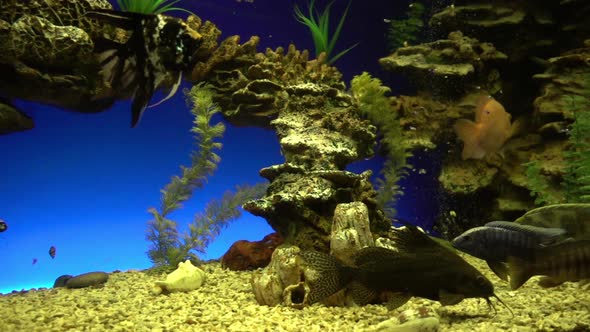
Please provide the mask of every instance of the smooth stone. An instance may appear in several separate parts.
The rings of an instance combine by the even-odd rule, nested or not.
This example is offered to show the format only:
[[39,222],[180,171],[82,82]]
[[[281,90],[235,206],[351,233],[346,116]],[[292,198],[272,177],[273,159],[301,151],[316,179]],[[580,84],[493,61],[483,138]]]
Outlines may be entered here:
[[90,273],[85,273],[74,277],[68,280],[65,285],[68,288],[82,288],[100,284],[105,283],[108,279],[108,274],[104,272],[88,272]]
[[64,287],[66,286],[67,281],[73,277],[72,275],[62,275],[56,279],[54,283],[53,288]]

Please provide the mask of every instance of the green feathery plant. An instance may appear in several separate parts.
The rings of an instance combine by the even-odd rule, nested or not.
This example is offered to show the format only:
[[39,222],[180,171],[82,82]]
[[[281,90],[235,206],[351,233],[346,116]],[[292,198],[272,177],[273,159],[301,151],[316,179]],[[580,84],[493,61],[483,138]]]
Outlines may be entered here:
[[248,201],[262,197],[266,193],[267,184],[258,184],[253,186],[245,185],[236,187],[235,191],[226,191],[221,199],[215,199],[208,202],[203,212],[196,214],[193,222],[188,225],[188,231],[182,234],[178,232],[176,223],[161,216],[155,208],[149,210],[155,218],[150,221],[146,238],[153,243],[147,254],[156,267],[170,266],[175,267],[178,263],[186,260],[199,261],[198,257],[194,252],[205,253],[205,249],[221,232],[228,224],[241,216],[241,206]]
[[562,203],[562,199],[553,194],[549,184],[549,180],[546,176],[542,174],[541,165],[541,161],[537,160],[532,160],[522,165],[526,167],[525,172],[531,196],[535,198],[534,204],[538,206],[548,205]]
[[561,183],[564,197],[560,198],[556,196],[549,183],[549,179],[541,174],[540,161],[531,161],[525,164],[526,168],[526,174],[531,192],[531,195],[535,197],[535,204],[540,205],[561,203],[565,202],[570,203],[590,203],[590,75],[589,75],[582,84],[582,91],[577,93],[568,94],[563,96],[564,100],[565,110],[574,115],[574,120],[568,132],[568,136],[569,148],[563,152],[565,168],[563,179]]
[[190,11],[183,8],[177,7],[172,6],[181,1],[182,0],[117,0],[117,3],[121,11],[125,11],[146,14],[161,14],[165,12],[174,11],[182,11],[194,15],[194,13]]
[[213,91],[206,85],[202,83],[194,86],[187,94],[188,100],[192,105],[191,112],[195,117],[191,131],[195,136],[199,150],[191,156],[191,167],[182,167],[182,176],[174,176],[171,181],[162,191],[160,211],[152,207],[148,210],[155,218],[149,222],[147,239],[155,244],[147,253],[155,264],[171,263],[176,262],[177,258],[186,252],[178,240],[179,235],[176,229],[176,223],[166,218],[171,212],[181,207],[182,203],[190,199],[195,189],[203,187],[208,176],[212,176],[221,158],[214,151],[222,148],[222,144],[216,140],[222,137],[225,130],[223,123],[211,124],[212,117],[220,111],[217,105],[213,103]]
[[341,17],[334,33],[330,36],[329,29],[329,23],[330,9],[334,1],[331,1],[320,14],[314,6],[315,0],[312,0],[308,5],[308,15],[306,16],[296,4],[294,7],[295,17],[297,21],[308,27],[311,33],[314,43],[316,58],[323,52],[326,54],[328,65],[333,63],[349,51],[358,45],[358,43],[353,45],[333,56],[332,57],[332,52],[339,37],[342,27],[352,0],[350,0],[344,12]]
[[571,109],[574,113],[575,120],[568,133],[571,146],[564,154],[564,158],[566,163],[566,171],[563,184],[565,189],[567,202],[576,203],[590,203],[590,75],[585,83],[588,93],[586,96],[576,96],[571,98]]
[[397,197],[403,193],[398,184],[399,180],[407,174],[407,158],[411,156],[405,147],[406,146],[403,142],[402,129],[396,114],[392,110],[388,98],[384,95],[390,92],[389,88],[382,85],[380,80],[372,77],[366,71],[361,74],[354,77],[351,82],[351,92],[353,97],[361,112],[376,126],[382,135],[381,142],[385,148],[387,153],[387,160],[382,170],[383,179],[377,179],[377,202],[388,218],[393,218],[397,212],[394,207]]
[[412,43],[416,41],[418,37],[418,34],[422,29],[424,25],[424,20],[423,15],[425,11],[425,8],[423,4],[419,2],[414,2],[410,4],[409,9],[406,14],[407,18],[406,19],[394,20],[393,19],[388,21],[389,26],[386,34],[389,48],[393,52],[398,48],[405,45],[407,43]]

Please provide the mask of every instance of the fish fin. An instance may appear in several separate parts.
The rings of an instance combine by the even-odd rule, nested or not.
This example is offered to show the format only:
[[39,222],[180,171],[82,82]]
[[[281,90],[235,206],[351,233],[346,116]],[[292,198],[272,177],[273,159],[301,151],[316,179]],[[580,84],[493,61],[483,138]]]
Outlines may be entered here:
[[377,299],[378,295],[376,291],[366,286],[362,283],[357,281],[351,281],[347,288],[347,293],[352,299],[356,305],[363,306],[367,304],[371,303]]
[[140,120],[143,114],[147,107],[148,103],[150,99],[153,94],[153,87],[149,83],[145,85],[139,85],[137,88],[135,93],[133,97],[132,108],[132,114],[131,127],[135,127]]
[[464,145],[462,153],[462,158],[463,160],[471,158],[480,159],[484,157],[487,152],[479,146],[479,126],[471,120],[463,119],[458,119],[455,123],[453,128],[459,139],[463,141]]
[[339,261],[331,255],[316,251],[311,250],[309,251],[301,251],[299,255],[306,264],[309,272],[305,276],[306,281],[310,287],[310,291],[308,295],[308,301],[310,304],[321,301],[342,289],[350,282],[353,273]]
[[507,260],[510,283],[511,290],[515,290],[521,287],[532,275],[530,264],[524,260],[513,256],[509,256]]
[[132,30],[137,29],[140,25],[142,20],[154,15],[150,14],[144,14],[132,12],[128,12],[118,11],[107,9],[95,9],[85,13],[86,17],[98,20],[123,29],[128,30]]
[[133,98],[133,102],[131,105],[131,128],[135,128],[135,127],[141,118],[147,107],[147,103],[149,100],[146,93],[142,93],[139,98],[137,96]]
[[546,245],[554,243],[558,238],[566,234],[568,232],[562,228],[552,228],[540,227],[531,225],[527,225],[514,222],[504,221],[493,221],[485,224],[485,226],[490,227],[500,228],[512,231],[520,232],[526,234],[535,238],[541,243]]
[[177,91],[179,86],[180,86],[182,79],[182,73],[180,73],[177,80],[173,86],[172,87],[169,93],[166,97],[154,104],[147,106],[147,108],[150,108],[155,107],[174,96]]
[[510,129],[509,138],[517,136],[521,133],[523,133],[525,129],[527,123],[527,119],[523,116],[516,118],[512,123]]
[[400,307],[406,303],[411,299],[412,295],[408,293],[402,292],[395,292],[390,295],[388,300],[385,305],[386,306],[388,310],[392,310],[396,309]]
[[507,266],[505,262],[486,260],[488,261],[486,261],[490,269],[501,279],[505,281],[508,281],[508,270]]
[[548,288],[555,287],[560,285],[565,281],[559,279],[547,276],[542,276],[544,277],[541,277],[538,283],[539,286],[543,288]]
[[446,251],[450,250],[443,246],[418,229],[416,226],[408,225],[402,228],[394,229],[392,236],[392,239],[395,241],[396,247],[399,251],[406,252],[415,252],[419,249],[443,249]]
[[439,289],[439,302],[444,306],[449,305],[453,305],[457,304],[463,300],[465,298],[464,295],[455,293],[451,293],[447,291],[444,289]]
[[365,247],[355,253],[353,257],[354,264],[358,267],[362,266],[363,270],[371,272],[379,270],[383,267],[383,262],[391,262],[397,258],[397,253],[393,250],[381,247]]

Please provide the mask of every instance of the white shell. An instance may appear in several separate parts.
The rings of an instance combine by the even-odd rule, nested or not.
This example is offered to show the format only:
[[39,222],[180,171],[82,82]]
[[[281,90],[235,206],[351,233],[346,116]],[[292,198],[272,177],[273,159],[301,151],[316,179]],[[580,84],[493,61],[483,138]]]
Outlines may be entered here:
[[184,262],[180,262],[177,269],[168,275],[165,281],[157,281],[154,290],[157,294],[164,292],[191,291],[198,288],[205,282],[205,272],[194,266],[188,259]]

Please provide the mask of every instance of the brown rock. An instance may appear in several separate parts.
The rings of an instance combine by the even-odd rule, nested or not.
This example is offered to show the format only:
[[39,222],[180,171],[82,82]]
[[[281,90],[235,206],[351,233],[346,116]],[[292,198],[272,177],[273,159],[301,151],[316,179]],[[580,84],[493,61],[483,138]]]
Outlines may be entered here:
[[270,260],[275,248],[283,242],[282,237],[277,233],[271,233],[263,238],[262,240],[253,242],[244,240],[236,241],[223,256],[221,261],[222,267],[237,271],[246,270],[251,270],[267,266]]

